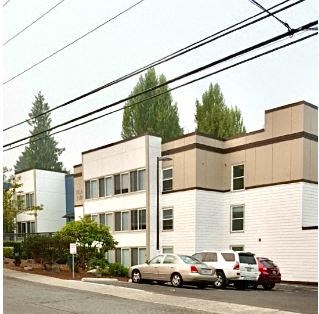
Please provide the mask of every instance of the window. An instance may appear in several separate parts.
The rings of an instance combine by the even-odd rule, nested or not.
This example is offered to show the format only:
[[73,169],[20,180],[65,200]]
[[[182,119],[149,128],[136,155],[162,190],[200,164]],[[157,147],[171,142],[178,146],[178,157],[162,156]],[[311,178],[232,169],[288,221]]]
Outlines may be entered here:
[[138,170],[132,171],[130,173],[130,191],[133,192],[138,191],[145,190],[145,169],[140,169],[142,170]]
[[116,212],[115,215],[115,231],[124,231],[129,230],[129,212]]
[[91,220],[97,223],[99,223],[99,216],[96,214],[92,214],[91,216]]
[[112,213],[108,213],[106,214],[105,215],[105,225],[109,227],[111,231],[113,228],[113,215]]
[[163,255],[158,255],[158,256],[153,258],[149,263],[150,264],[159,264],[161,263],[163,259]]
[[128,193],[129,191],[129,174],[127,173],[122,173],[124,174],[119,174],[114,176],[114,192],[115,194]]
[[34,202],[34,193],[28,193],[24,196],[26,197],[25,205],[26,203],[26,208],[30,208],[34,206],[35,205]]
[[253,254],[249,253],[238,253],[239,255],[239,259],[240,263],[253,264],[257,264],[256,260]]
[[244,246],[240,246],[236,245],[233,246],[232,244],[230,247],[231,250],[236,251],[244,251]]
[[146,210],[144,209],[140,209],[136,210],[132,210],[131,213],[131,230],[141,230],[146,229]]
[[99,222],[101,225],[105,225],[105,214],[99,214]]
[[125,267],[129,267],[130,265],[130,250],[128,249],[122,249],[121,252],[121,265],[122,263]]
[[232,206],[231,209],[231,231],[234,232],[239,231],[243,231],[244,229],[244,207],[242,206]]
[[131,248],[131,265],[135,265],[142,264],[145,262],[145,258],[146,250],[145,248]]
[[165,230],[173,230],[173,209],[171,208],[167,209],[163,209],[162,214],[163,212],[162,225],[162,229]]
[[232,189],[233,191],[238,190],[243,190],[244,188],[244,164],[240,164],[242,165],[236,165],[232,166]]
[[165,246],[167,247],[163,246],[162,249],[162,253],[164,254],[171,253],[175,253],[173,251],[173,247],[171,246]]
[[17,195],[17,205],[18,209],[24,209],[25,207],[25,195]]
[[221,253],[221,254],[223,257],[225,261],[230,261],[228,262],[235,261],[235,254],[233,253]]
[[99,181],[99,197],[111,196],[112,194],[112,177],[106,177],[104,178],[100,178]]
[[208,253],[204,254],[204,256],[202,260],[202,262],[217,262],[217,253],[209,252],[211,253]]
[[201,262],[202,262],[204,254],[200,253],[197,253],[193,255],[194,258]]
[[178,263],[178,261],[176,257],[172,255],[167,255],[164,259],[163,264],[174,264]]
[[94,179],[96,180],[91,180],[85,181],[85,197],[86,199],[90,199],[97,198],[98,196],[98,180]]
[[167,191],[171,191],[173,188],[173,169],[171,168],[166,168],[168,169],[163,169],[163,192]]
[[35,222],[33,221],[29,221],[27,222],[18,222],[17,225],[17,233],[20,234],[31,233],[35,233]]

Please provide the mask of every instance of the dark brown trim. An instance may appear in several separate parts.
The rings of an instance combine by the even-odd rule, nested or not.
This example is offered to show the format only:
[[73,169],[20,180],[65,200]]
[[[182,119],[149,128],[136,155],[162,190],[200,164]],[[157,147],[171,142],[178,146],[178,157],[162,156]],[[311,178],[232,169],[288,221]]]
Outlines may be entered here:
[[80,173],[78,173],[74,174],[74,178],[81,177],[83,176],[82,172]]
[[277,137],[241,145],[228,148],[220,148],[207,145],[198,143],[194,143],[176,148],[168,150],[162,152],[162,156],[166,155],[170,155],[190,150],[195,149],[195,148],[207,151],[214,152],[222,154],[226,154],[243,150],[269,145],[286,141],[302,138],[304,138],[318,142],[318,136],[316,135],[305,132],[298,132],[296,133],[290,134]]
[[269,113],[277,111],[301,105],[305,105],[310,107],[316,110],[318,110],[318,107],[312,104],[305,101],[301,101],[293,103],[278,107],[271,109],[265,110],[265,113]]
[[248,190],[251,189],[252,189],[264,187],[279,185],[290,184],[295,183],[306,182],[304,183],[318,184],[318,182],[317,181],[313,181],[305,179],[297,179],[299,180],[294,180],[284,181],[273,183],[257,185],[253,186],[248,186],[244,188]]
[[[245,187],[245,190],[253,189],[258,188],[271,186],[287,184],[303,182],[315,184],[318,184],[318,182],[304,179],[299,179],[301,180],[294,180],[286,181],[275,183],[259,185]],[[195,190],[210,191],[223,193],[230,192],[230,189],[224,190],[219,189],[215,189],[200,187],[188,187],[190,188],[179,189],[168,191],[162,192],[162,194],[168,194],[178,192],[182,192],[186,191]]]
[[47,171],[51,172],[60,173],[68,174],[68,172],[66,171],[50,170],[50,169],[34,168],[30,168],[28,169],[27,169],[20,171],[15,172],[15,175],[20,174],[24,172],[26,172],[32,170],[36,170]]
[[302,227],[302,230],[313,230],[318,229],[318,226],[309,226],[305,227]]
[[83,205],[84,204],[80,205],[74,205],[74,207],[82,207]]
[[83,165],[81,164],[76,164],[78,165],[74,165],[73,168],[81,167]]

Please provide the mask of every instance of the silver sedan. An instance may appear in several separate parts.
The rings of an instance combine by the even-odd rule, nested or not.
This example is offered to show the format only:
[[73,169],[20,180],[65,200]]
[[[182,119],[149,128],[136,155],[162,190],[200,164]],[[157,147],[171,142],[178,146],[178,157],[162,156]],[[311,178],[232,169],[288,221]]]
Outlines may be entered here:
[[214,268],[202,263],[193,257],[185,255],[173,254],[161,254],[143,264],[132,266],[129,270],[129,275],[134,283],[139,283],[143,280],[149,280],[156,281],[159,283],[171,282],[172,286],[177,287],[181,287],[184,283],[189,284],[196,285],[200,288],[204,288],[216,281],[217,279]]

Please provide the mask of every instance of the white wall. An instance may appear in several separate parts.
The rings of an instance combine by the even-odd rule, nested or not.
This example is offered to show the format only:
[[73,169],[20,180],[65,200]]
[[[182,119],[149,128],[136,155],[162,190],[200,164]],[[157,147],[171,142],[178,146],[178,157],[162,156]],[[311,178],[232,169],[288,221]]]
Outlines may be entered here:
[[303,186],[303,198],[302,200],[303,204],[302,221],[302,225],[303,227],[307,227],[318,226],[318,186],[314,184],[306,183]]

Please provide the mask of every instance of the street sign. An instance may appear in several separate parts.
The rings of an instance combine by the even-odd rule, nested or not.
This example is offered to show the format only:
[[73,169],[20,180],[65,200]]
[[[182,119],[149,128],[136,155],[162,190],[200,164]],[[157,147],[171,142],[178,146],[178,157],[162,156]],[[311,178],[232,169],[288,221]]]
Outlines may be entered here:
[[77,252],[76,243],[70,243],[70,254],[77,254]]

